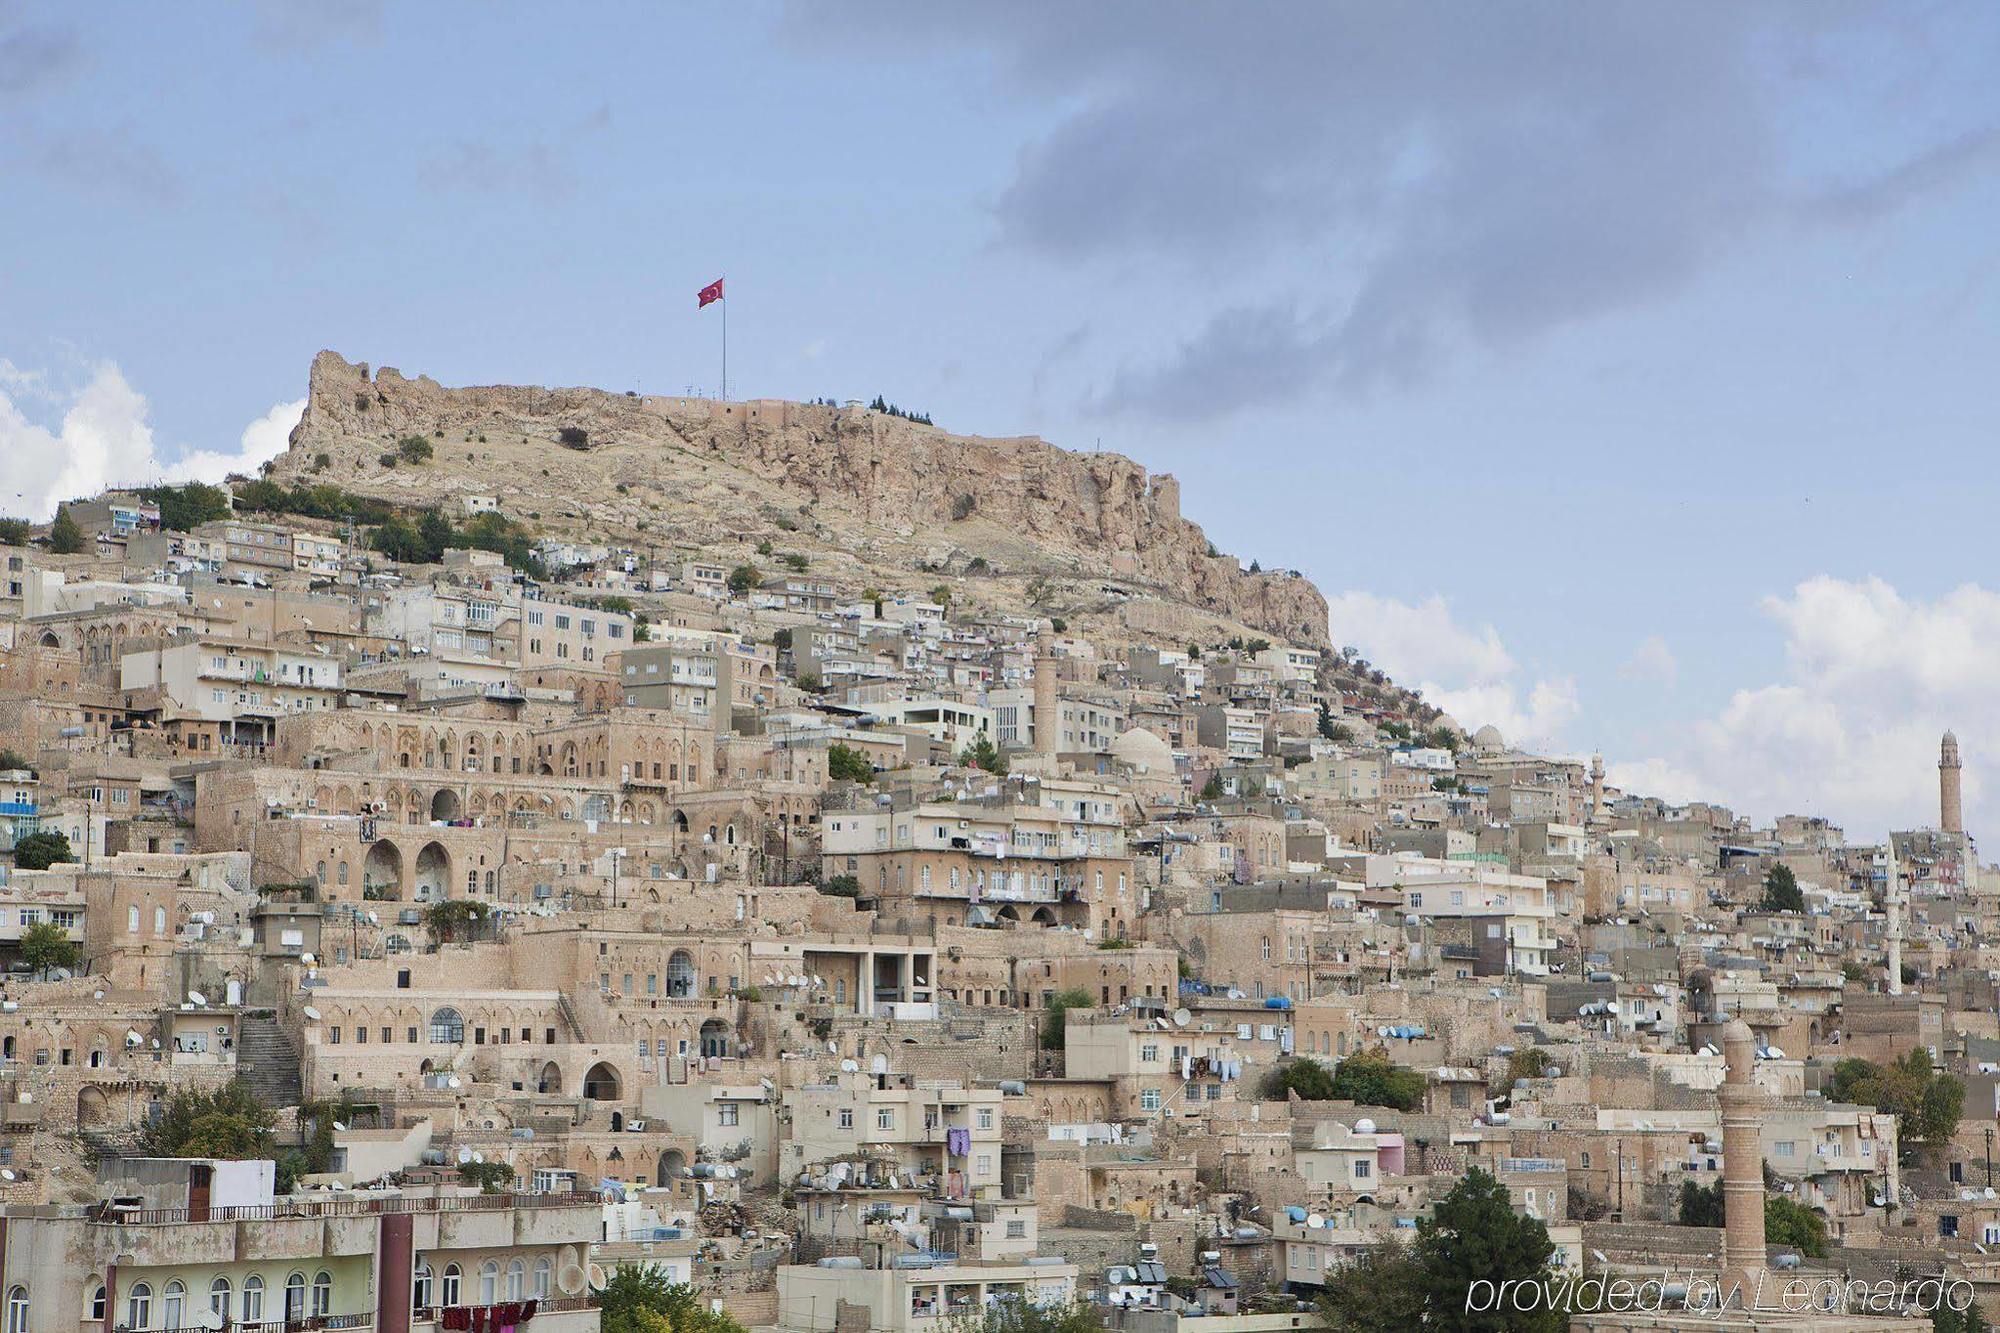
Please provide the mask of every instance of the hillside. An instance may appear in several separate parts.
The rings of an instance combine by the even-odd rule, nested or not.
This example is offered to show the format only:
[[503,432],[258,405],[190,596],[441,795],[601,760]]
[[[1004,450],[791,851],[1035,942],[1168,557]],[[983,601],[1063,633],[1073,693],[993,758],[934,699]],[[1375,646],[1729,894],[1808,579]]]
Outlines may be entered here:
[[[808,558],[813,574],[890,590],[929,587],[934,574],[966,575],[964,599],[1000,610],[1037,609],[1167,637],[1243,631],[1328,648],[1328,605],[1309,579],[1284,571],[1247,572],[1181,514],[1178,482],[1119,455],[1072,453],[1033,437],[998,439],[962,436],[877,411],[767,400],[742,403],[625,394],[593,389],[501,386],[452,388],[322,352],[313,360],[307,409],[270,476],[285,482],[336,481],[350,490],[418,506],[465,494],[494,494],[506,512],[557,536],[753,560],[759,542]],[[397,439],[415,434],[431,440],[435,455],[427,464],[384,465]]]

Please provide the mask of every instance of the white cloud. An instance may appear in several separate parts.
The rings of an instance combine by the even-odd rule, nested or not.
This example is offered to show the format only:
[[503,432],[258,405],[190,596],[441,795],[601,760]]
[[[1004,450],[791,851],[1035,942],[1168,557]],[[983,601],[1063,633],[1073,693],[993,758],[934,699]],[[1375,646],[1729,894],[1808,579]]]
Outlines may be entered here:
[[[1821,814],[1840,822],[1857,838],[1878,836],[1882,828],[1937,823],[1937,762],[1940,733],[1955,729],[1968,764],[1964,776],[1968,824],[1976,836],[1984,815],[2000,813],[1982,806],[1981,759],[2000,753],[2000,678],[1989,665],[2000,656],[2000,593],[1969,583],[1930,601],[1908,599],[1882,579],[1844,580],[1820,576],[1801,583],[1787,596],[1766,598],[1763,609],[1786,634],[1786,667],[1783,679],[1737,690],[1717,715],[1693,726],[1679,752],[1616,770],[1631,789],[1679,799],[1698,794],[1721,800],[1762,821],[1781,813]],[[1672,779],[1676,790],[1646,786],[1652,777]]]
[[1364,592],[1347,592],[1330,600],[1331,621],[1337,641],[1358,648],[1361,654],[1401,684],[1414,688],[1468,730],[1491,723],[1513,744],[1563,749],[1562,731],[1580,710],[1575,685],[1569,678],[1528,680],[1492,625],[1461,626],[1441,595],[1413,604]]
[[1642,640],[1621,668],[1621,674],[1631,679],[1654,682],[1670,690],[1678,679],[1678,661],[1663,636],[1654,633]]
[[[215,482],[232,472],[251,472],[280,453],[304,409],[304,400],[279,404],[246,427],[233,451],[197,450],[163,459],[150,424],[146,397],[131,386],[114,363],[94,366],[80,389],[54,389],[47,375],[0,363],[0,456],[8,460],[3,474],[7,485],[0,493],[0,511],[41,520],[49,519],[61,501],[93,494],[110,486],[198,480]],[[52,429],[27,418],[15,396],[48,402],[60,411],[60,422]]]

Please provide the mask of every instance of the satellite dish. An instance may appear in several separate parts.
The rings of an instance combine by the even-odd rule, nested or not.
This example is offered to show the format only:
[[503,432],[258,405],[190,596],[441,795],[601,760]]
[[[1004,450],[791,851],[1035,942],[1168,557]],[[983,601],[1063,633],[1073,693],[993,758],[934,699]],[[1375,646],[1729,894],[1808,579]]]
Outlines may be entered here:
[[586,1275],[584,1269],[572,1260],[559,1270],[557,1282],[559,1289],[571,1296],[580,1294],[584,1286]]
[[455,1089],[462,1087],[461,1081],[456,1075],[452,1075],[447,1080],[447,1087]]
[[136,1030],[128,1030],[126,1037],[126,1043],[128,1047],[137,1047],[143,1044],[143,1037]]
[[332,1128],[337,1132],[347,1132],[348,1126],[344,1123],[335,1119],[332,1123]]
[[473,1152],[468,1148],[462,1147],[457,1150],[456,1159],[461,1165],[470,1163],[473,1159]]
[[1327,1224],[1327,1220],[1323,1215],[1316,1213],[1308,1214],[1306,1224],[1310,1229],[1323,1229]]
[[223,1328],[225,1321],[222,1315],[213,1309],[199,1311],[198,1318],[202,1328],[212,1330],[219,1330]]
[[315,1007],[308,1005],[303,1007],[301,1011],[304,1017],[310,1021],[317,1021],[321,1018],[321,1014]]
[[851,1059],[843,1059],[840,1063],[840,1071],[849,1073],[858,1072],[859,1068],[858,1062],[850,1058]]
[[315,955],[311,952],[303,952],[300,957],[303,963],[309,966],[315,965],[316,960]]
[[483,1154],[475,1150],[472,1154],[472,1161],[476,1164],[483,1164],[484,1161]]
[[379,924],[379,917],[377,913],[371,910],[366,914],[366,920],[371,924]]
[[1192,1016],[1190,1011],[1184,1007],[1175,1009],[1172,1019],[1176,1027],[1186,1027],[1191,1022]]
[[197,1006],[205,1006],[207,1001],[204,995],[198,991],[190,990],[188,993],[188,998],[191,1003]]
[[13,1182],[18,1178],[16,1172],[10,1168],[0,1168],[0,1179],[9,1182]]
[[595,1290],[603,1290],[607,1284],[605,1270],[599,1265],[594,1263],[589,1265],[588,1272],[590,1285]]

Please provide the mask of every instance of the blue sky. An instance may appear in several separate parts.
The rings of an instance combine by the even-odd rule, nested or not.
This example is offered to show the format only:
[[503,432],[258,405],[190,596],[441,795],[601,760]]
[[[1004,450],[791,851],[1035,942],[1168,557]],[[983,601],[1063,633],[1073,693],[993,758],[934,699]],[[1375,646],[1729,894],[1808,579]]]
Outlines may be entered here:
[[2000,805],[1980,774],[2000,745],[2000,691],[1983,668],[2000,646],[2000,600],[1989,565],[2000,342],[2000,10],[1981,4],[1568,5],[743,5],[723,7],[346,4],[80,8],[0,1],[0,473],[0,502],[28,508],[125,472],[202,472],[275,447],[317,348],[454,382],[548,382],[675,392],[717,383],[715,310],[695,313],[694,290],[729,275],[732,386],[741,396],[889,395],[955,429],[1115,448],[1182,477],[1186,507],[1228,551],[1309,572],[1335,601],[1335,632],[1460,714],[1570,753],[1604,749],[1616,775],[1667,795],[1832,814],[1859,836],[1931,817],[1936,732],[1954,724],[1965,743],[1972,819]]

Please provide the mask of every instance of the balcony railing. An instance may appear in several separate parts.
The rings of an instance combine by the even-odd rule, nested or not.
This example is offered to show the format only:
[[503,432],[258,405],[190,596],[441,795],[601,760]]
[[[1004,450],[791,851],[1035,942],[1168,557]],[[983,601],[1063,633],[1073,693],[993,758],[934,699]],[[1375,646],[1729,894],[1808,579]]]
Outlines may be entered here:
[[394,1196],[377,1198],[348,1197],[320,1200],[289,1200],[268,1205],[222,1206],[191,1210],[187,1207],[137,1209],[102,1203],[92,1210],[89,1220],[94,1224],[143,1226],[192,1222],[226,1222],[411,1213],[505,1211],[509,1209],[596,1208],[601,1205],[595,1195],[516,1192],[510,1193],[431,1197]]

